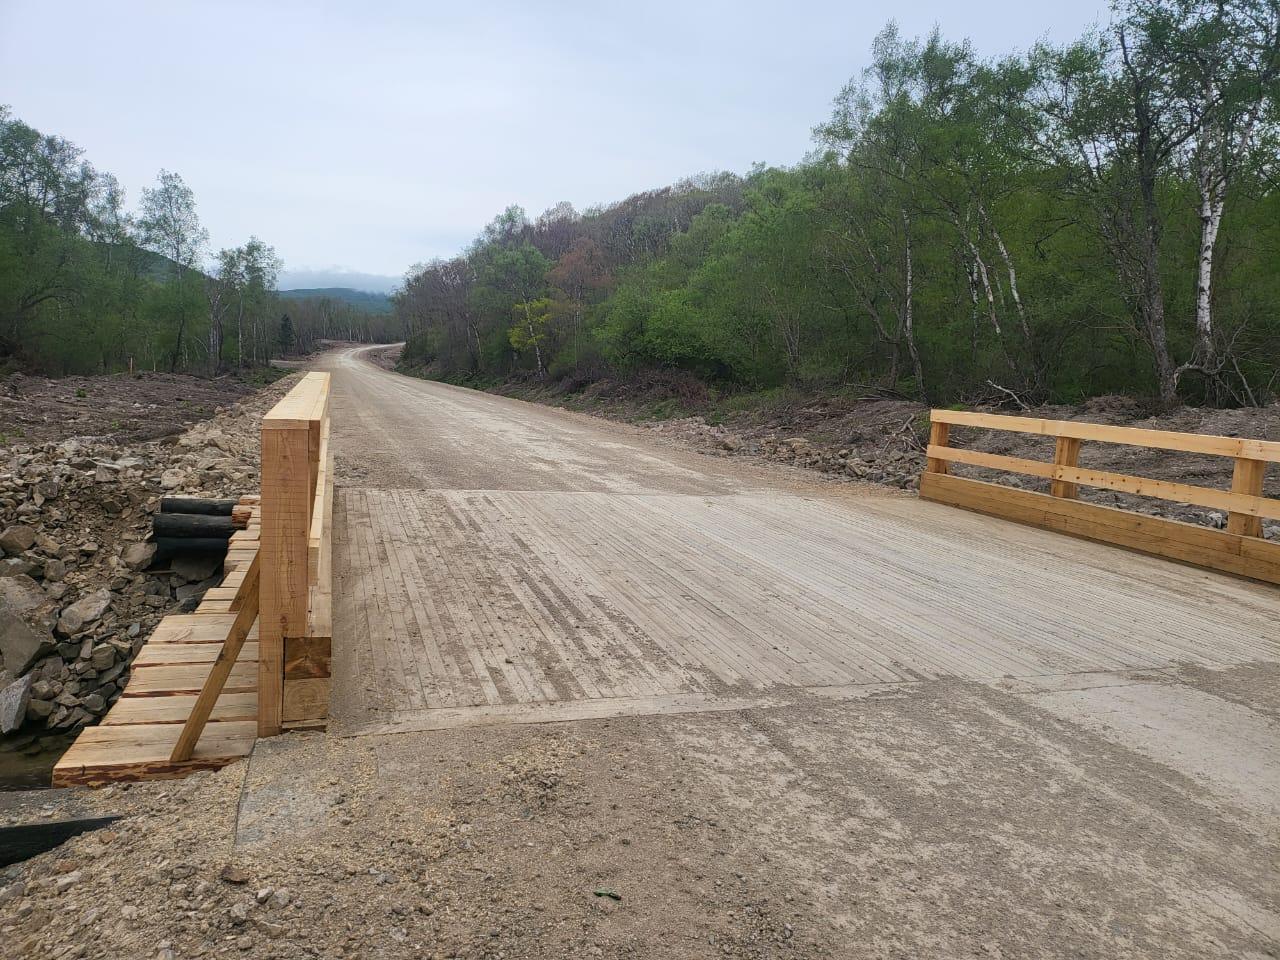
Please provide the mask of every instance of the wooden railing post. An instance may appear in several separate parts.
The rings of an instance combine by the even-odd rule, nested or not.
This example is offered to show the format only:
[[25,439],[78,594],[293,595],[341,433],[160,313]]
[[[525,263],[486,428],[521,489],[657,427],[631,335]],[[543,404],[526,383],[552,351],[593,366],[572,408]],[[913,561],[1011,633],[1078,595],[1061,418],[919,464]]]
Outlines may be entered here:
[[259,635],[258,736],[263,737],[280,734],[282,721],[285,637],[303,637],[307,627],[309,526],[312,510],[313,468],[311,454],[311,427],[308,422],[282,418],[275,421],[269,416],[263,420],[261,462],[261,593]]
[[[1266,461],[1237,457],[1234,462],[1231,492],[1257,497],[1262,496]],[[1227,531],[1234,534],[1253,537],[1262,537],[1262,521],[1260,517],[1236,512],[1228,512]]]
[[[1059,436],[1056,440],[1054,462],[1056,466],[1077,467],[1081,440],[1077,438]],[[1051,494],[1056,497],[1074,499],[1078,497],[1078,487],[1076,483],[1055,478],[1051,484]]]
[[[929,441],[929,446],[945,447],[949,445],[949,436],[950,424],[943,422],[939,422],[935,419],[931,421]],[[945,474],[949,472],[949,465],[947,460],[931,457],[927,459],[926,468],[927,472]]]

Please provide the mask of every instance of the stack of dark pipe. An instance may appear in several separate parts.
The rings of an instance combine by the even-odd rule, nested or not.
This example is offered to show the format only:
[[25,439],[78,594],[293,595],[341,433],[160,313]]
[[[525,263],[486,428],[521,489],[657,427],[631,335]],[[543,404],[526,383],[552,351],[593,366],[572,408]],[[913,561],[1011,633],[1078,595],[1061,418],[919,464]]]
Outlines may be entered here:
[[161,500],[160,511],[153,519],[153,539],[158,548],[156,556],[161,557],[187,553],[222,554],[226,552],[229,540],[236,530],[246,528],[251,508],[240,506],[237,500],[178,497],[166,497]]

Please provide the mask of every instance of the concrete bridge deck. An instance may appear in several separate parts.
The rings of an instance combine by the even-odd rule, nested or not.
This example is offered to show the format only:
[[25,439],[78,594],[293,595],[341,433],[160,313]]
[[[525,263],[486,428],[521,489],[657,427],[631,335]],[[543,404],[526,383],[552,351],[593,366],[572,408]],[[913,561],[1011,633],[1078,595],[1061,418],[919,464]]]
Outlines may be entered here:
[[339,490],[336,512],[334,729],[341,734],[425,730],[458,725],[726,709],[806,690],[837,696],[940,678],[1017,682],[1094,672],[1153,671],[1184,665],[1218,667],[1280,657],[1275,589],[901,496],[806,481],[661,446],[634,430],[526,403],[390,374],[348,349],[333,358]]

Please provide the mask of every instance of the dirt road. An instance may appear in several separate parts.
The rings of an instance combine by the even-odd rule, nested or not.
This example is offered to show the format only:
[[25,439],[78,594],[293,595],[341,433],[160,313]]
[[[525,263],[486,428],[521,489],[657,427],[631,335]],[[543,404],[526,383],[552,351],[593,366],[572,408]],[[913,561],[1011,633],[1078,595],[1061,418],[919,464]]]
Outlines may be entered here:
[[338,461],[334,723],[331,733],[261,741],[250,763],[175,784],[75,795],[61,802],[133,815],[107,844],[86,836],[15,874],[24,896],[0,898],[0,934],[23,955],[528,958],[1267,957],[1280,950],[1280,678],[1276,591],[891,495],[812,485],[797,473],[753,470],[656,446],[638,430],[378,371],[351,350],[332,356]]

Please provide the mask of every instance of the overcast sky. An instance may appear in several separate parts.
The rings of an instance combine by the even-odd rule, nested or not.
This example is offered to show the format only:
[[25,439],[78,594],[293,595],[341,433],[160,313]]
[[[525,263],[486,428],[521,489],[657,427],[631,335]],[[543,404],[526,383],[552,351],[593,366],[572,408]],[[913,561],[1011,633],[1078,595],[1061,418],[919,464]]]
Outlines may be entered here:
[[[716,168],[745,173],[752,163],[793,164],[811,147],[810,129],[825,118],[838,89],[867,64],[871,40],[891,15],[907,35],[925,34],[937,23],[950,38],[970,37],[984,55],[1024,49],[1040,38],[1066,42],[1106,14],[1102,2],[1041,3],[1024,0],[910,0],[897,4],[805,0],[713,2],[377,2],[76,2],[0,0],[0,98],[25,122],[80,144],[93,164],[120,177],[132,204],[161,167],[179,172],[193,189],[213,247],[236,245],[253,233],[275,246],[291,271],[340,269],[397,278],[413,263],[457,252],[505,205],[519,202],[532,216],[561,199],[581,208]],[[325,283],[324,273],[293,281],[295,286]],[[375,279],[349,277],[350,286],[373,287]]]

